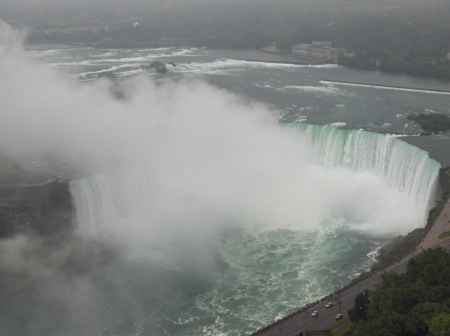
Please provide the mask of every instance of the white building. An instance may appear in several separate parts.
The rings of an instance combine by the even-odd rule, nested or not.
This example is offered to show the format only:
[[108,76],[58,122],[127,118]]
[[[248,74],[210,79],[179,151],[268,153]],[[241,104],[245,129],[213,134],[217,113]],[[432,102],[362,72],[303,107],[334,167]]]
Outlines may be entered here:
[[314,41],[310,44],[298,44],[292,46],[292,55],[299,58],[310,59],[315,61],[332,62],[337,62],[338,57],[343,53],[348,52],[342,48],[334,48],[331,41]]

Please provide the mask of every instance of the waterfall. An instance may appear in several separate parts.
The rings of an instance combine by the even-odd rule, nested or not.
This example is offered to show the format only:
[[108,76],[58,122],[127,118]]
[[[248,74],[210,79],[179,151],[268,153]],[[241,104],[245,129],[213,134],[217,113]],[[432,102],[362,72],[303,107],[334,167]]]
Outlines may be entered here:
[[428,153],[401,140],[396,135],[387,135],[359,130],[344,130],[331,126],[323,126],[298,123],[286,125],[297,128],[303,133],[313,142],[313,162],[328,169],[343,167],[356,172],[371,171],[380,177],[385,178],[390,186],[406,195],[408,199],[421,208],[428,208],[432,199],[440,166],[438,162],[429,158]]
[[[82,224],[82,229],[86,231],[96,231],[104,225],[109,225],[114,226],[121,225],[133,227],[132,219],[135,223],[140,222],[146,217],[149,219],[148,209],[149,205],[156,204],[161,197],[158,193],[158,182],[149,171],[151,171],[151,167],[144,165],[129,167],[123,167],[116,169],[111,169],[95,175],[71,182],[71,190],[74,197],[76,208],[76,221]],[[140,228],[145,231],[146,228]]]
[[402,233],[424,224],[428,208],[433,197],[440,165],[429,157],[425,151],[404,142],[392,135],[384,135],[358,130],[341,130],[334,127],[296,124],[268,128],[267,142],[262,147],[249,137],[253,147],[246,147],[244,137],[226,152],[211,151],[201,156],[198,151],[191,156],[184,150],[181,155],[161,155],[146,162],[108,169],[98,174],[71,183],[77,214],[77,221],[85,232],[109,233],[112,227],[116,236],[132,235],[131,242],[150,236],[157,241],[168,240],[175,236],[203,234],[221,222],[241,223],[250,221],[281,224],[288,228],[316,228],[330,218],[343,218],[344,222],[381,233]]

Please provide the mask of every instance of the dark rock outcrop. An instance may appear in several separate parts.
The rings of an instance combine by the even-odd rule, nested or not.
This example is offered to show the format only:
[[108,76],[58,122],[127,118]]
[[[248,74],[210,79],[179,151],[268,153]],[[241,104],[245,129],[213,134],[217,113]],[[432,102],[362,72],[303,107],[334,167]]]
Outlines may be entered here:
[[48,235],[59,233],[69,232],[73,226],[73,216],[74,208],[69,187],[69,181],[61,180],[54,178],[47,178],[47,181],[36,184],[20,184],[4,186],[0,187],[0,238],[7,238],[22,233],[30,233],[40,235]]

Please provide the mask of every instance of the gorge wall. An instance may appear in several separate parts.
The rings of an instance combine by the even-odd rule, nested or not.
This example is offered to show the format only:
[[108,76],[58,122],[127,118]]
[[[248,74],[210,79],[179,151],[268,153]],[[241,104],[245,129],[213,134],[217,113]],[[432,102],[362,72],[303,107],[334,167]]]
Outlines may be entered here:
[[72,220],[74,209],[68,181],[49,178],[45,182],[37,184],[13,184],[0,187],[0,238],[6,238],[21,233],[30,233],[40,235],[47,235],[66,232],[71,230],[73,222]]

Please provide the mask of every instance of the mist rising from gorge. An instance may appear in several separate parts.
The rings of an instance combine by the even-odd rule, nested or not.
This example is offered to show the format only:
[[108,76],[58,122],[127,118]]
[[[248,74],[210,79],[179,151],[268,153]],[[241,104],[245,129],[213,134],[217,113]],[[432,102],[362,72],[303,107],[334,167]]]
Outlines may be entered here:
[[[275,211],[274,218],[299,218],[308,214],[322,213],[309,223],[315,228],[323,217],[323,208],[331,208],[335,202],[343,203],[340,194],[347,184],[346,179],[358,181],[343,170],[342,184],[328,181],[339,171],[328,172],[311,164],[311,145],[308,139],[294,130],[280,128],[268,109],[201,82],[167,82],[157,85],[145,76],[139,76],[113,84],[108,79],[82,83],[67,79],[55,69],[32,61],[24,55],[21,43],[22,35],[3,24],[2,31],[2,46],[1,117],[0,150],[23,165],[51,158],[62,164],[74,167],[86,174],[100,173],[105,170],[143,164],[153,166],[155,176],[164,175],[166,182],[176,184],[178,198],[184,193],[211,204],[212,210],[239,209],[250,214]],[[357,183],[354,190],[361,190],[365,184],[379,183],[381,188],[377,193],[386,190],[381,177],[372,176]],[[119,100],[113,93],[118,84],[125,97]],[[394,232],[398,229],[386,224],[386,232]]]
[[[268,230],[280,229],[304,232],[325,230],[329,219],[379,236],[403,233],[422,224],[422,209],[417,209],[400,191],[392,189],[383,177],[370,171],[356,172],[342,167],[327,169],[312,163],[313,146],[308,138],[296,130],[280,126],[266,107],[198,81],[161,82],[157,84],[144,75],[113,82],[105,79],[84,83],[68,78],[57,69],[28,59],[22,44],[23,34],[1,23],[0,33],[0,151],[30,169],[37,169],[49,160],[57,167],[66,166],[79,173],[71,184],[77,207],[77,225],[72,242],[50,249],[45,241],[32,237],[18,237],[1,243],[0,270],[19,277],[24,287],[31,290],[33,300],[30,307],[13,295],[14,305],[2,315],[11,318],[0,327],[1,332],[20,328],[26,335],[95,334],[119,316],[144,316],[141,296],[150,286],[158,289],[146,294],[143,300],[158,302],[178,292],[179,283],[167,278],[160,265],[147,263],[148,254],[158,255],[176,271],[180,268],[193,270],[189,274],[207,284],[217,265],[211,263],[224,231],[230,226]],[[40,304],[44,305],[41,316],[35,316],[23,327],[12,320],[18,315],[33,316]],[[124,274],[124,269],[134,276],[136,268],[151,275],[144,280]],[[54,314],[62,320],[61,325],[50,320]],[[79,271],[72,266],[79,264],[87,266]],[[11,294],[4,294],[2,300],[11,299]],[[108,260],[114,260],[118,263],[111,267]],[[13,292],[22,289],[12,285]],[[117,99],[117,90],[124,94]],[[184,300],[181,293],[176,300]]]

